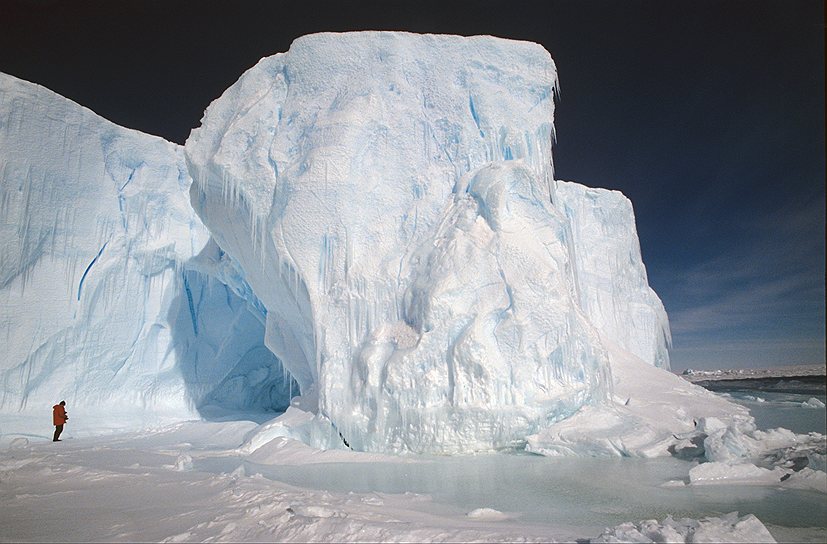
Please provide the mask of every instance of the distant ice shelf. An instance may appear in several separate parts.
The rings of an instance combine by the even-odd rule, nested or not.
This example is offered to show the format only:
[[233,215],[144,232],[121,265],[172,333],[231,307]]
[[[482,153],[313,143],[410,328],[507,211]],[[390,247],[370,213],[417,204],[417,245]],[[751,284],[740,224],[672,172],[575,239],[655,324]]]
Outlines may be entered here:
[[709,381],[785,378],[827,376],[827,367],[823,363],[813,365],[791,365],[779,367],[764,368],[723,369],[701,370],[687,369],[681,373],[681,377],[693,383]]

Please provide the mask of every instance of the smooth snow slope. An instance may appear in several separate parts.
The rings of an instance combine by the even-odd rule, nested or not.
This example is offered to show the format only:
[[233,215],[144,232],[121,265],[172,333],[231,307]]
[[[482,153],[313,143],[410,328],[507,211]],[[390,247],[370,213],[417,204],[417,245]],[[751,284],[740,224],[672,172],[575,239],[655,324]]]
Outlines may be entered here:
[[[214,243],[188,202],[190,181],[181,148],[162,139],[119,127],[42,87],[0,73],[0,355],[0,411],[41,414],[47,419],[52,405],[65,398],[71,415],[94,411],[106,425],[133,427],[161,416],[179,419],[198,417],[196,408],[207,403],[245,409],[287,404],[283,373],[275,357],[263,347],[263,319],[257,310],[239,294],[207,274],[232,279],[232,265]],[[247,397],[237,395],[238,385],[246,385]]]

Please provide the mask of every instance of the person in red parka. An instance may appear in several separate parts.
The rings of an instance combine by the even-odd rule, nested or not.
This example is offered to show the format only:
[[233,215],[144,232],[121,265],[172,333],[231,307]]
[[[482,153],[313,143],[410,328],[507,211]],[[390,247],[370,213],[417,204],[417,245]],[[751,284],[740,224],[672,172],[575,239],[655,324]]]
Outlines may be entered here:
[[63,430],[63,426],[68,420],[68,415],[65,409],[65,401],[62,401],[53,407],[53,423],[56,427],[54,435],[53,441],[61,441],[59,437]]

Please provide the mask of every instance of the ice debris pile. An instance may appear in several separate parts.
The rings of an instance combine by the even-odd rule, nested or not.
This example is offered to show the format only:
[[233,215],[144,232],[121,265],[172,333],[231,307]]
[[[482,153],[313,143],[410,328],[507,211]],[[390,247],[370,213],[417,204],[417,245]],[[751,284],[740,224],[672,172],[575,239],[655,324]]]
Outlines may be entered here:
[[285,53],[262,59],[210,106],[184,147],[114,125],[46,89],[3,75],[0,79],[0,289],[2,412],[44,411],[58,398],[67,398],[75,413],[88,409],[132,427],[159,416],[182,419],[222,410],[283,410],[293,400],[288,412],[249,437],[249,451],[279,436],[297,437],[315,446],[391,452],[464,452],[523,446],[544,454],[670,455],[701,417],[746,417],[742,410],[668,373],[669,328],[663,305],[647,283],[629,201],[619,193],[554,180],[551,157],[556,73],[550,54],[537,44],[492,38],[360,32],[304,36]]
[[627,522],[607,530],[597,537],[587,541],[595,544],[600,543],[638,542],[645,543],[665,542],[676,543],[720,542],[759,543],[772,543],[776,541],[761,521],[751,514],[740,517],[736,511],[720,517],[709,517],[698,520],[692,519],[675,519],[668,517],[661,522],[654,520],[645,520],[638,523]]

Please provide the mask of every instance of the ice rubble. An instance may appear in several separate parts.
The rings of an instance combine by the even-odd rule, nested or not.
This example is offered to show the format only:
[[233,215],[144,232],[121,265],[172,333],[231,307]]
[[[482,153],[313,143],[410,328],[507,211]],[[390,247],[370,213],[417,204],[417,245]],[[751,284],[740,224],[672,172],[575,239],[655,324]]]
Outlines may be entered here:
[[592,543],[612,543],[631,542],[650,543],[659,542],[682,543],[720,542],[761,543],[772,543],[776,541],[761,521],[751,514],[740,517],[736,511],[720,517],[710,517],[699,519],[675,519],[668,517],[661,522],[654,520],[645,520],[638,523],[624,523],[606,531],[597,537],[588,541]]
[[[288,52],[263,59],[211,105],[184,148],[114,125],[43,88],[4,75],[0,80],[1,201],[0,320],[8,353],[1,363],[3,412],[46,411],[57,398],[67,398],[74,411],[88,408],[135,427],[135,413],[190,418],[209,405],[246,410],[284,408],[300,386],[287,414],[252,433],[243,449],[248,455],[278,437],[299,438],[314,446],[393,452],[462,452],[524,446],[543,455],[701,455],[718,443],[694,424],[713,417],[752,437],[747,412],[662,370],[668,368],[669,329],[663,306],[646,281],[630,202],[621,194],[553,180],[551,158],[556,71],[548,53],[536,44],[491,38],[362,32],[312,35],[297,40]],[[281,361],[298,383],[292,390]]]
[[[0,411],[44,413],[56,402],[65,398],[73,415],[85,412],[106,413],[111,425],[131,427],[160,417],[199,417],[196,408],[210,402],[230,408],[268,403],[285,378],[276,358],[263,345],[263,318],[239,280],[233,285],[232,263],[214,243],[188,202],[190,181],[181,148],[162,139],[119,127],[42,87],[0,73],[0,339]],[[236,398],[236,389],[242,384],[250,391],[247,400]],[[287,405],[287,391],[277,403]]]

